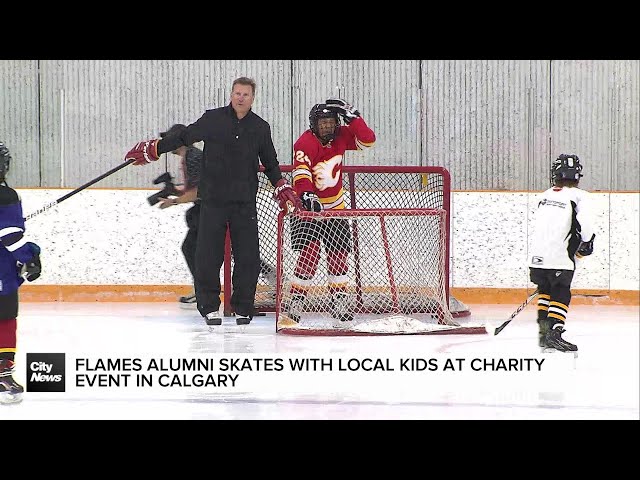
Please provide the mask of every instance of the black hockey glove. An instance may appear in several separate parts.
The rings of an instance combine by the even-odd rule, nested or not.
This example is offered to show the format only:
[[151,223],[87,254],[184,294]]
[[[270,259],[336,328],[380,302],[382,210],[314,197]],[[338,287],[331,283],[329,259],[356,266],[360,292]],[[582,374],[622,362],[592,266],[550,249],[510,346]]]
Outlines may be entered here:
[[9,169],[11,160],[12,160],[10,153],[8,149],[2,141],[0,141],[0,175],[2,176],[3,180]]
[[0,157],[10,157],[10,153],[8,149],[2,141],[0,141]]
[[315,212],[322,212],[323,208],[318,196],[312,192],[303,192],[301,196],[300,196],[304,209],[308,211]]
[[591,255],[593,252],[593,244],[595,236],[595,234],[593,234],[590,240],[586,242],[582,242],[577,250],[576,255],[577,258],[582,258],[582,257]]
[[354,119],[360,117],[360,112],[351,105],[345,101],[341,99],[327,99],[325,102],[327,108],[333,110],[339,114],[347,126]]
[[31,282],[35,280],[40,277],[41,273],[41,261],[39,256],[40,252],[40,247],[36,244],[32,242],[27,242],[27,244],[31,249],[35,255],[26,264],[22,264],[18,263],[19,273],[22,276],[28,281]]
[[41,273],[41,263],[39,255],[35,255],[33,259],[26,263],[26,272],[25,279],[30,282],[35,280],[40,277]]

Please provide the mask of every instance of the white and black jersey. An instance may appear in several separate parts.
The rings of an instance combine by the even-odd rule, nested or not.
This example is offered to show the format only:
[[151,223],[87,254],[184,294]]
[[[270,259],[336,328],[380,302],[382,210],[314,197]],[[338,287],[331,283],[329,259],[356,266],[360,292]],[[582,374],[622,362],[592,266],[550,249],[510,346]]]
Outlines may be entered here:
[[593,225],[591,207],[589,203],[589,193],[577,187],[560,187],[554,186],[538,196],[533,228],[531,247],[529,258],[529,267],[544,269],[574,270],[575,266],[574,259],[575,253],[581,241],[589,241],[593,233]]

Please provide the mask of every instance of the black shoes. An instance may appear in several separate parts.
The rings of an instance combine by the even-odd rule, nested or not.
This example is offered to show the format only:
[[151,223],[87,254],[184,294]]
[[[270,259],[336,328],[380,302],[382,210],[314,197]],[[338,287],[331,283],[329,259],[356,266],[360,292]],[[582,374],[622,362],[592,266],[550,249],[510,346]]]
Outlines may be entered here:
[[[217,310],[209,313],[204,316],[205,321],[208,326],[218,326],[222,325],[222,317]],[[252,319],[252,316],[242,315],[236,314],[236,325],[249,325]]]
[[218,326],[222,325],[222,318],[217,310],[209,313],[204,316],[205,321],[208,326]]

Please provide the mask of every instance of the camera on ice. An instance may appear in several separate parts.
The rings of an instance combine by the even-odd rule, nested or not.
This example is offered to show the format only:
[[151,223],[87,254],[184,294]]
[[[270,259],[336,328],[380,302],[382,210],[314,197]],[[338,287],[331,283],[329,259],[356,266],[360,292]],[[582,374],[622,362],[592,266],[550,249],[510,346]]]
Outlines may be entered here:
[[390,365],[390,359],[374,359],[368,358],[360,359],[356,358],[344,359],[340,358],[338,361],[338,371],[356,371],[360,370],[365,371],[392,371],[396,370]]

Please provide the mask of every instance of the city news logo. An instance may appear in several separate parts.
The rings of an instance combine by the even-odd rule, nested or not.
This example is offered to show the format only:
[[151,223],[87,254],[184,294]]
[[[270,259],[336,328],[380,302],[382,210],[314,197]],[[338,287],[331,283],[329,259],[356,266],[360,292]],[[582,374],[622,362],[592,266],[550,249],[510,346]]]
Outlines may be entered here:
[[26,388],[28,392],[65,392],[65,353],[27,353],[27,381]]

